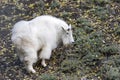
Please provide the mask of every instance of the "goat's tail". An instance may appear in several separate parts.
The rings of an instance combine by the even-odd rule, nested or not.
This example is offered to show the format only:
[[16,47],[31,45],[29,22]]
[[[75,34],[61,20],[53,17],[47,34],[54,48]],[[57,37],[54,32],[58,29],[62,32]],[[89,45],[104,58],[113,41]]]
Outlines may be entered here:
[[22,44],[22,39],[26,34],[25,35],[25,31],[26,33],[29,28],[28,22],[26,21],[20,21],[18,22],[14,25],[14,26],[12,30],[12,34],[11,39],[13,43],[13,44],[18,45],[18,46]]

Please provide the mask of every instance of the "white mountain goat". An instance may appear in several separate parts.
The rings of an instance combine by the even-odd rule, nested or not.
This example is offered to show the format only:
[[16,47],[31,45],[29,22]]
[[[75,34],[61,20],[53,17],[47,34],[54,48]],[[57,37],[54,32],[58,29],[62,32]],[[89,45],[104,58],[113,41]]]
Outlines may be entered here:
[[[69,25],[64,21],[55,17],[48,15],[45,15],[37,17],[36,18],[29,21],[24,21],[24,20],[17,22],[14,26],[12,30],[12,38],[11,36],[12,41],[17,48],[18,50],[18,55],[21,61],[24,62],[28,71],[33,73],[37,72],[33,69],[33,63],[37,62],[38,59],[42,59],[42,60],[41,64],[45,67],[46,66],[45,59],[49,59],[51,55],[52,50],[56,48],[58,45],[58,44],[62,42],[65,45],[73,43],[74,41],[72,34],[71,25]],[[41,51],[38,54],[38,52],[40,49]]]

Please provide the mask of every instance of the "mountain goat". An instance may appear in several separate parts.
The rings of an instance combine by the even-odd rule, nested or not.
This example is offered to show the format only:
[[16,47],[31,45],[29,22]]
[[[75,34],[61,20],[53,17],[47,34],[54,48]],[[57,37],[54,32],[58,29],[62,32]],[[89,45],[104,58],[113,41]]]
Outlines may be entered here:
[[[73,43],[74,41],[71,28],[71,25],[69,25],[64,21],[55,17],[48,15],[43,15],[38,17],[37,17],[29,21],[24,21],[24,20],[17,22],[14,26],[12,30],[12,35],[11,39],[14,45],[17,47],[18,51],[18,55],[21,61],[25,63],[26,67],[26,69],[30,72],[34,73],[36,72],[33,68],[33,63],[37,62],[38,59],[42,59],[41,63],[43,67],[47,66],[45,62],[45,59],[49,59],[51,55],[52,50],[56,48],[61,42],[65,45]],[[39,53],[39,55],[38,56],[38,51],[41,50]]]

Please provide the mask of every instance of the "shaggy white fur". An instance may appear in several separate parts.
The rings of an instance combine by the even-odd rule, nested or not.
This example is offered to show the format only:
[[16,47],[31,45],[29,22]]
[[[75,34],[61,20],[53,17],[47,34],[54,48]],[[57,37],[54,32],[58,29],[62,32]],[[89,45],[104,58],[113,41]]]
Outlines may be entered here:
[[[55,17],[48,15],[44,15],[35,18],[29,21],[20,21],[15,24],[12,30],[12,38],[11,36],[12,41],[18,49],[18,55],[21,61],[25,62],[25,63],[27,70],[33,73],[37,72],[33,69],[33,63],[35,63],[38,59],[38,57],[43,60],[42,61],[41,63],[44,67],[46,66],[45,59],[49,59],[51,55],[52,50],[56,48],[60,42],[63,42],[64,45],[70,44],[75,41],[74,40],[72,34],[71,25],[69,25],[64,21]],[[37,52],[41,49],[41,53],[40,51],[39,56],[37,56]]]

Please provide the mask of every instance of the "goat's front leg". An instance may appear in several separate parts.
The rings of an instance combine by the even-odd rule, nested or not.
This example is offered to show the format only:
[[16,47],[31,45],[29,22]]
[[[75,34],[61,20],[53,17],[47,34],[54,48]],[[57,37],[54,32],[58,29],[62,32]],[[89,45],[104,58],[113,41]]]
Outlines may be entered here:
[[45,62],[45,58],[44,60],[43,58],[41,63],[43,67],[46,67],[47,66]]
[[47,66],[45,62],[45,59],[49,59],[51,55],[51,50],[52,52],[51,48],[47,46],[48,47],[44,47],[41,52],[39,56],[40,59],[42,59],[42,62],[41,63],[43,67],[46,67]]

